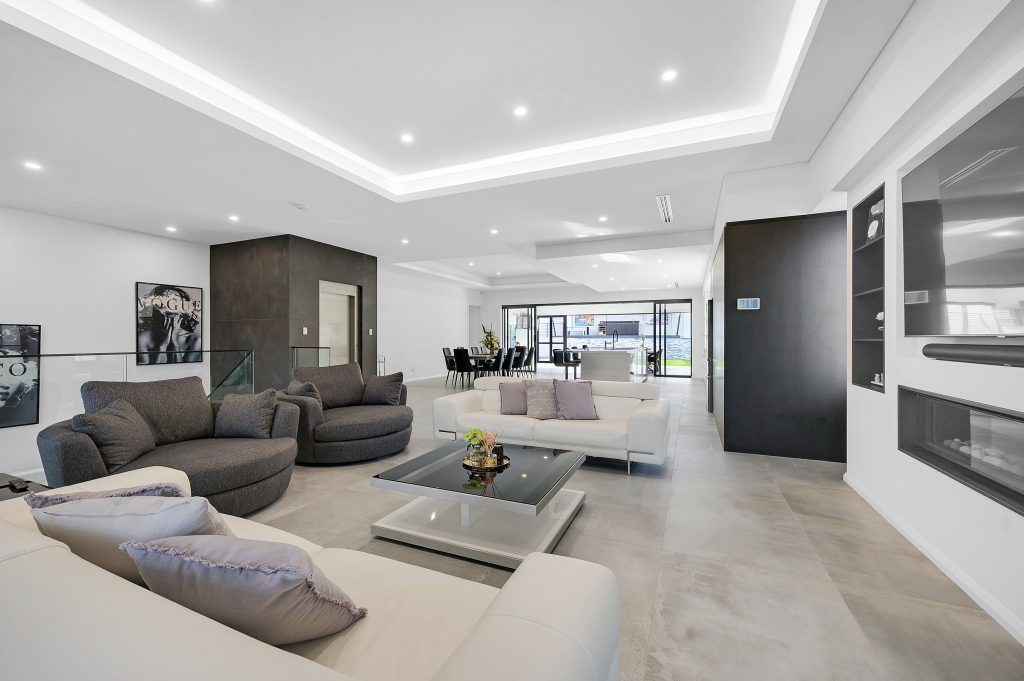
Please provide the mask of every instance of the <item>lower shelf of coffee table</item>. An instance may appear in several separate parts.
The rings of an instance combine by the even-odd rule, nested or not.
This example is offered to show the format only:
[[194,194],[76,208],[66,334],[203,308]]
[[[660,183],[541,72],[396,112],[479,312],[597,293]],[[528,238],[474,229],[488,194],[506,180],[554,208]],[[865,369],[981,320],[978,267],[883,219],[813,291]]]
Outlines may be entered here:
[[551,552],[585,502],[585,492],[562,488],[537,516],[533,516],[422,496],[372,524],[371,533],[376,536],[509,568],[516,568],[531,552]]

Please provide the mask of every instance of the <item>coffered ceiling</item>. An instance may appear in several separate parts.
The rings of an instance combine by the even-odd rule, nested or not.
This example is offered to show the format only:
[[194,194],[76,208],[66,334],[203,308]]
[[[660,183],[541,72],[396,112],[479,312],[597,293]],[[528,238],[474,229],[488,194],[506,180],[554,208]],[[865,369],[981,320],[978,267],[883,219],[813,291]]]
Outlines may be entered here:
[[[0,204],[149,232],[211,243],[288,232],[351,248],[479,288],[571,281],[611,291],[593,271],[594,242],[628,260],[603,261],[619,287],[696,286],[711,243],[699,235],[712,227],[722,177],[727,172],[807,160],[911,1],[765,0],[594,2],[364,2],[243,0],[0,0],[0,86],[5,94],[0,107]],[[671,194],[675,220],[662,224],[653,197]],[[695,232],[683,245],[656,244],[649,234]],[[643,266],[645,253],[672,265],[669,273]],[[486,275],[466,273],[463,262],[488,263]],[[556,258],[543,254],[549,243],[562,244]],[[42,170],[26,172],[25,160],[35,160]]]

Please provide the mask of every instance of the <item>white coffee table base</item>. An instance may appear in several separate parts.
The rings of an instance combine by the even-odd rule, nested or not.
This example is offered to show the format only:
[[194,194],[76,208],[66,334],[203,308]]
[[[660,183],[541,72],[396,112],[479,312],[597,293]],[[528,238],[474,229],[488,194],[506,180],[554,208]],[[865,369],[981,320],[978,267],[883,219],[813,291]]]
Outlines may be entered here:
[[558,542],[584,503],[585,492],[562,488],[539,514],[534,516],[422,496],[371,525],[372,535],[514,569],[532,552],[550,552]]

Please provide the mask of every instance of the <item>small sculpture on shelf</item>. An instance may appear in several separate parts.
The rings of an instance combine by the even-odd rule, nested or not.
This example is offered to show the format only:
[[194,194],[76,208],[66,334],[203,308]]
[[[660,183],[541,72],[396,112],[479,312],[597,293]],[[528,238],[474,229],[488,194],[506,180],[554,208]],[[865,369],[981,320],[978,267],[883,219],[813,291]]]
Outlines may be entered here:
[[880,237],[884,232],[884,198],[869,208],[869,223],[867,233],[867,241],[868,243]]

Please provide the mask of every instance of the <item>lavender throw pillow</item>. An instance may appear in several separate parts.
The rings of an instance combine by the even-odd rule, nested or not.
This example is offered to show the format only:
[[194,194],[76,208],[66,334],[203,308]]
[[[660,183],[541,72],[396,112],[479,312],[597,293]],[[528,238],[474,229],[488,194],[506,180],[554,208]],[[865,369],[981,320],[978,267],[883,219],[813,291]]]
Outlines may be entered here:
[[500,414],[513,415],[527,415],[527,391],[525,383],[520,381],[515,382],[504,382],[499,384],[500,410]]
[[86,499],[121,497],[150,496],[171,497],[186,497],[184,491],[181,486],[175,483],[155,483],[147,485],[109,490],[91,492],[87,491],[63,493],[31,493],[22,497],[31,509],[40,509],[64,503]]
[[285,645],[333,634],[346,628],[365,616],[367,609],[356,607],[350,598],[321,572],[308,553],[290,544],[211,535],[170,537],[148,542],[125,542],[119,547],[133,559],[147,586],[155,593],[248,635],[272,645]]
[[598,417],[592,393],[592,385],[590,381],[572,381],[555,379],[554,384],[557,406],[557,419],[562,420],[596,420]]

